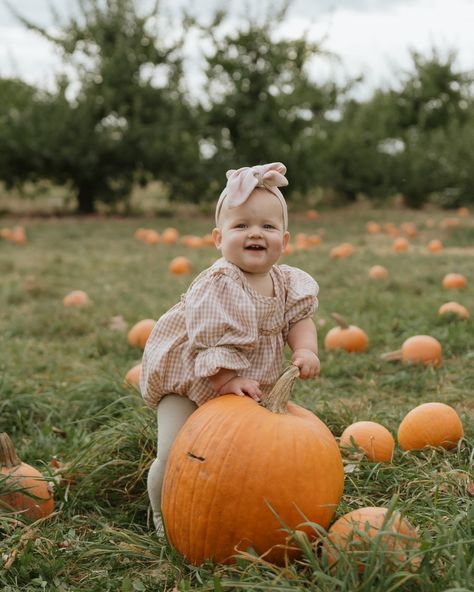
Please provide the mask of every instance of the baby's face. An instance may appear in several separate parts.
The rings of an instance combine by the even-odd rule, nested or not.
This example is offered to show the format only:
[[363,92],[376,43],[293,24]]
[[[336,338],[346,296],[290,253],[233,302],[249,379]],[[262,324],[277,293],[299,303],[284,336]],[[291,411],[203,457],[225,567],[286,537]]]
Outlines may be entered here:
[[266,274],[280,257],[289,239],[289,234],[284,228],[282,206],[277,197],[265,189],[256,189],[244,203],[234,208],[227,208],[224,200],[219,219],[219,228],[214,229],[213,234],[216,246],[221,251],[224,258],[236,265],[246,273]]

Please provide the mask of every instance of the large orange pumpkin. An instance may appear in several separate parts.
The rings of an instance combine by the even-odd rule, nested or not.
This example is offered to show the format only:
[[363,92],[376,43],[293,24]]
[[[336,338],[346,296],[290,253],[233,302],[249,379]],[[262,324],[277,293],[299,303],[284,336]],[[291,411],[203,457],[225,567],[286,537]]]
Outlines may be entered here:
[[252,399],[229,394],[208,401],[192,414],[178,434],[169,456],[163,486],[162,509],[167,535],[173,546],[190,562],[197,565],[208,559],[218,562],[231,563],[238,551],[252,547],[259,555],[264,553],[266,560],[280,564],[288,557],[298,556],[300,550],[288,544],[288,535],[281,523],[293,530],[297,527],[314,538],[314,529],[302,524],[308,520],[327,528],[330,523],[343,492],[344,470],[337,442],[325,424],[309,411],[288,401],[292,383],[300,372],[292,365],[284,373],[261,406]]
[[155,325],[156,321],[152,319],[143,319],[135,324],[128,333],[128,342],[130,346],[139,348],[144,349],[147,341]]
[[438,447],[440,446],[449,449],[454,448],[463,436],[464,432],[461,420],[456,411],[448,405],[438,402],[431,402],[422,404],[414,408],[405,416],[400,424],[397,437],[400,447],[404,450],[418,450],[428,446]]
[[368,338],[366,333],[359,327],[352,325],[348,325],[342,317],[336,313],[332,313],[331,316],[335,319],[338,324],[338,326],[329,330],[325,337],[324,344],[326,350],[343,349],[350,353],[355,352],[362,352],[366,350],[368,346]]
[[381,358],[387,361],[400,360],[407,363],[438,366],[441,362],[442,358],[442,350],[441,345],[438,340],[431,336],[425,335],[416,335],[405,340],[402,345],[401,349],[383,354]]
[[355,446],[363,451],[368,460],[378,462],[390,462],[392,459],[395,445],[393,437],[389,430],[380,424],[372,421],[360,421],[352,424],[345,429],[340,437],[339,444],[342,450],[348,450]]
[[389,514],[387,508],[370,506],[354,510],[339,518],[331,527],[323,543],[323,553],[326,557],[330,566],[336,564],[345,553],[354,559],[360,572],[365,571],[365,564],[374,548],[383,555],[384,563],[395,568],[409,561],[413,568],[419,563],[419,558],[409,556],[417,550],[419,545],[417,531],[412,525],[397,512]]
[[54,501],[47,482],[39,471],[30,465],[20,460],[9,437],[5,432],[0,434],[0,474],[2,478],[7,477],[1,488],[8,492],[0,494],[0,511],[4,509],[15,512],[32,520],[37,520],[51,514],[54,509]]

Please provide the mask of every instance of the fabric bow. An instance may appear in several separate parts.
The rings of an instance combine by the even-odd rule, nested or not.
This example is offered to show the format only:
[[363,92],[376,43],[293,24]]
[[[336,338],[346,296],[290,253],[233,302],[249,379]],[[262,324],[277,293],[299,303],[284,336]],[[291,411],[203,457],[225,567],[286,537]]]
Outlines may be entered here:
[[286,168],[282,163],[278,162],[273,163],[267,164],[228,170],[226,174],[228,180],[226,185],[219,198],[216,208],[216,225],[224,198],[230,208],[237,207],[244,203],[249,197],[255,188],[260,187],[264,187],[277,197],[282,205],[284,225],[286,231],[288,221],[287,206],[284,198],[281,192],[278,188],[289,184],[285,176]]

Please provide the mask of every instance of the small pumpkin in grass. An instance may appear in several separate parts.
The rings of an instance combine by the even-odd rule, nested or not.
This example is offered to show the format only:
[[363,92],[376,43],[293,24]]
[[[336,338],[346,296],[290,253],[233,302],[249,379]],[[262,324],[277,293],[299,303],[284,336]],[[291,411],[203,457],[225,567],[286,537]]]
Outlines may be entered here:
[[125,385],[135,386],[138,387],[140,382],[141,364],[137,364],[128,370],[128,372],[126,373],[124,381]]
[[0,494],[0,511],[4,509],[13,511],[32,520],[37,520],[51,514],[54,509],[54,502],[53,497],[48,487],[48,483],[38,470],[30,465],[21,461],[16,452],[12,442],[6,432],[0,434],[0,478],[8,477],[2,483],[2,489],[8,492]]
[[367,232],[371,234],[375,234],[381,232],[381,228],[380,224],[374,221],[368,221],[366,224],[366,228]]
[[289,366],[261,406],[252,399],[231,394],[220,396],[205,403],[192,414],[179,432],[170,452],[163,485],[162,511],[168,537],[173,546],[191,563],[196,565],[210,559],[218,563],[232,563],[237,552],[251,547],[268,561],[280,564],[299,554],[299,549],[291,546],[282,523],[293,529],[298,528],[314,539],[315,531],[305,523],[309,521],[328,528],[343,492],[344,473],[342,460],[336,440],[324,423],[309,411],[288,401],[292,384],[299,374],[297,367]]
[[90,300],[88,295],[85,291],[81,290],[74,290],[67,294],[63,299],[63,305],[66,307],[82,307],[86,306],[90,304]]
[[145,240],[147,235],[148,229],[141,227],[139,227],[134,233],[134,238],[138,240],[143,241]]
[[319,215],[319,213],[317,210],[313,209],[310,209],[306,211],[305,215],[306,219],[310,220],[314,220],[318,219]]
[[380,424],[372,421],[360,421],[352,424],[345,429],[340,437],[339,444],[342,450],[349,450],[355,446],[363,451],[368,460],[378,462],[390,462],[393,456],[395,444],[394,439],[389,430]]
[[404,450],[419,450],[429,446],[438,447],[442,447],[450,449],[455,447],[464,434],[463,426],[460,418],[456,411],[450,406],[446,404],[438,402],[431,402],[419,405],[406,414],[399,426],[397,436],[400,447]]
[[27,242],[27,237],[26,232],[23,226],[17,226],[12,229],[9,239],[10,240],[15,243],[19,245],[25,245]]
[[370,266],[368,273],[369,278],[374,279],[385,279],[389,277],[389,273],[387,269],[383,266],[379,265],[375,265],[371,267]]
[[321,244],[321,236],[317,234],[311,234],[307,236],[307,241],[309,246],[317,246]]
[[443,288],[448,289],[463,289],[467,288],[468,283],[466,277],[459,273],[448,273],[443,277],[442,284]]
[[183,275],[191,273],[192,269],[191,262],[186,257],[182,256],[178,256],[172,260],[169,264],[169,271],[176,275]]
[[442,251],[443,247],[442,241],[438,239],[432,239],[428,244],[428,251],[432,253],[436,253]]
[[470,316],[468,309],[462,305],[454,301],[450,301],[441,305],[438,312],[442,316],[451,314],[456,316],[461,319],[468,319]]
[[161,238],[158,232],[152,229],[147,229],[145,235],[144,233],[143,242],[144,242],[149,245],[153,245],[158,244],[161,242]]
[[395,569],[408,562],[413,569],[419,565],[419,558],[414,555],[419,547],[418,535],[415,528],[397,512],[389,513],[389,508],[369,506],[351,511],[338,519],[331,527],[323,542],[322,552],[331,567],[348,556],[356,562],[359,572],[364,572],[366,563],[374,552],[379,553],[386,565]]
[[366,350],[368,346],[368,336],[362,329],[354,325],[348,325],[345,321],[342,316],[337,313],[332,313],[331,316],[339,325],[329,330],[325,337],[324,344],[326,350],[343,349],[350,353],[355,352],[362,352]]
[[127,339],[130,346],[139,348],[144,349],[147,341],[155,325],[156,321],[152,319],[143,319],[132,326],[128,333]]
[[457,211],[457,215],[461,217],[465,217],[469,216],[469,209],[466,207],[459,207]]
[[192,249],[199,249],[202,247],[207,246],[203,238],[199,236],[192,234],[187,234],[181,238],[181,244]]
[[405,252],[409,250],[410,248],[410,242],[404,237],[396,237],[392,244],[392,249],[396,252]]
[[304,250],[308,249],[310,245],[308,239],[308,237],[306,233],[297,233],[295,237],[295,247],[299,250]]
[[347,243],[342,243],[338,245],[331,249],[330,253],[330,257],[335,259],[344,258],[351,256],[354,252],[354,248],[351,243],[345,242]]
[[211,233],[207,233],[209,234],[205,234],[202,238],[203,244],[205,246],[214,246],[215,244],[214,238]]
[[179,233],[176,228],[172,227],[167,227],[169,228],[164,229],[161,235],[161,239],[162,243],[170,245],[178,243],[177,242],[179,237]]
[[407,363],[438,366],[441,362],[442,358],[442,348],[440,342],[434,337],[426,335],[416,335],[405,340],[402,345],[401,349],[383,354],[381,358],[386,361],[391,361],[400,360]]

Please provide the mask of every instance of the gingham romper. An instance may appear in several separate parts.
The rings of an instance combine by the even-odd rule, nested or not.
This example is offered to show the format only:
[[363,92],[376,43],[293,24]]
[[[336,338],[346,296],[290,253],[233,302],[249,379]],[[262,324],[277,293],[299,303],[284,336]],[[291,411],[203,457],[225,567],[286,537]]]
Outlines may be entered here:
[[268,393],[281,373],[283,351],[289,330],[296,322],[312,315],[317,307],[318,285],[310,275],[299,269],[286,265],[274,265],[270,271],[274,286],[275,296],[268,297],[257,292],[249,283],[244,273],[236,266],[222,258],[197,276],[179,302],[158,320],[147,342],[143,356],[140,386],[143,398],[148,406],[156,408],[161,398],[168,394],[178,394],[187,397],[199,405],[216,396],[208,377],[217,373],[221,368],[234,369],[238,374],[257,381],[263,393]]

